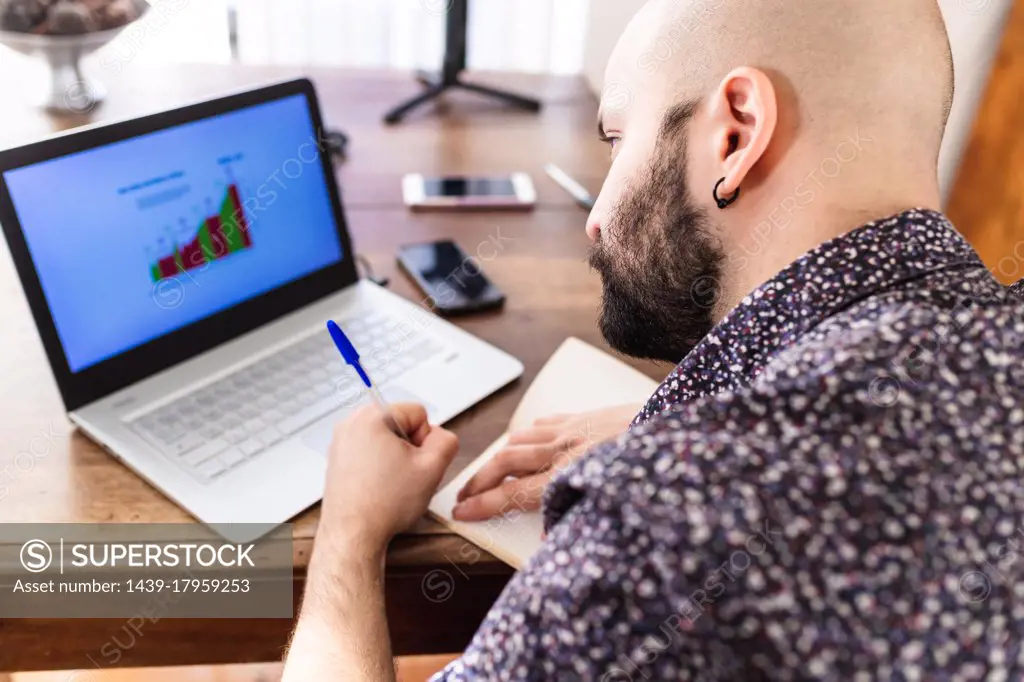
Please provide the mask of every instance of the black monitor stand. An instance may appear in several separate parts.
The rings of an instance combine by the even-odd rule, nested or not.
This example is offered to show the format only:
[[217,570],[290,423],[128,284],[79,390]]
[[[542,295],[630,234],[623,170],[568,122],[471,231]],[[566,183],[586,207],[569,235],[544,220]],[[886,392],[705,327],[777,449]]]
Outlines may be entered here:
[[450,88],[460,88],[502,101],[527,111],[536,112],[541,109],[541,103],[537,100],[512,93],[463,81],[462,74],[466,70],[467,59],[468,0],[449,0],[451,5],[447,13],[446,47],[443,67],[439,75],[422,72],[417,73],[417,79],[428,88],[421,94],[391,110],[385,116],[384,123],[392,124],[400,122],[407,113],[427,102],[435,99]]

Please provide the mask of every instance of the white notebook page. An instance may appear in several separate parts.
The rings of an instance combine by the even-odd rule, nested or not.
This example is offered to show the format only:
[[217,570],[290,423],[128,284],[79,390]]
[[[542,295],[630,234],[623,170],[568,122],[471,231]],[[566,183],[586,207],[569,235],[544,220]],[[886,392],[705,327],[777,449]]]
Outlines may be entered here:
[[450,529],[517,569],[521,568],[541,545],[543,528],[540,512],[523,513],[514,510],[502,518],[474,523],[457,522],[451,516],[458,492],[469,479],[506,444],[509,432],[527,427],[538,418],[555,414],[587,412],[632,402],[639,403],[646,400],[656,389],[658,383],[610,355],[576,338],[568,338],[556,351],[542,369],[516,409],[507,431],[433,498],[429,507],[431,515]]

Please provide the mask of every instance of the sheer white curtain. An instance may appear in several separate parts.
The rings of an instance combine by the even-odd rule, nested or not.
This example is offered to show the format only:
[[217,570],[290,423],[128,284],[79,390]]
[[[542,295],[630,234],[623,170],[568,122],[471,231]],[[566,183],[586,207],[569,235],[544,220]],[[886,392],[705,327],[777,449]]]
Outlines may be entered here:
[[[250,62],[408,68],[435,68],[441,64],[444,34],[444,12],[451,0],[235,0],[238,14],[239,55],[243,62]],[[581,71],[584,34],[589,0],[472,0],[470,7],[469,51],[470,67],[475,69],[573,73]]]
[[[441,65],[444,38],[445,10],[451,0],[186,0],[174,0],[175,12],[148,31],[135,56],[141,62],[227,62],[233,58],[229,38],[229,7],[234,6],[237,17],[238,58],[241,63],[435,69]],[[581,72],[584,40],[590,0],[470,0],[469,59],[471,69],[567,73]]]

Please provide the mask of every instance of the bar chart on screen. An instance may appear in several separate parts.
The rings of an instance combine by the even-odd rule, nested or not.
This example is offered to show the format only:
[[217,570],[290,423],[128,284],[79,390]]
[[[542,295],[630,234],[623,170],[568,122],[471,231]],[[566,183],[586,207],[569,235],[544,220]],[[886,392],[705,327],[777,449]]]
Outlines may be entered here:
[[151,242],[145,248],[148,265],[148,274],[153,283],[188,272],[200,270],[216,262],[253,247],[252,217],[247,214],[234,166],[245,158],[239,153],[216,160],[225,177],[211,181],[205,173],[175,172],[149,179],[137,185],[119,189],[119,194],[127,194],[140,214],[139,219],[151,229],[157,228]]
[[233,182],[227,185],[216,212],[204,217],[190,240],[181,246],[172,240],[171,250],[150,264],[150,275],[154,282],[202,267],[253,246],[249,220],[246,216],[238,185]]

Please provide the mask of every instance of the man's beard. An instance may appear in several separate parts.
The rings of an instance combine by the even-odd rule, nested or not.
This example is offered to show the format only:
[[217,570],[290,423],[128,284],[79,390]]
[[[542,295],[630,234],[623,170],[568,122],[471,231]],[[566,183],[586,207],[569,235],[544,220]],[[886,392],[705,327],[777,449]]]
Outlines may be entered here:
[[710,220],[706,212],[695,204],[686,182],[685,122],[673,130],[663,131],[657,147],[660,151],[637,183],[626,191],[591,251],[588,263],[602,276],[603,288],[600,328],[604,337],[613,348],[629,356],[679,363],[714,327],[713,308],[720,295],[723,252],[710,230]]

